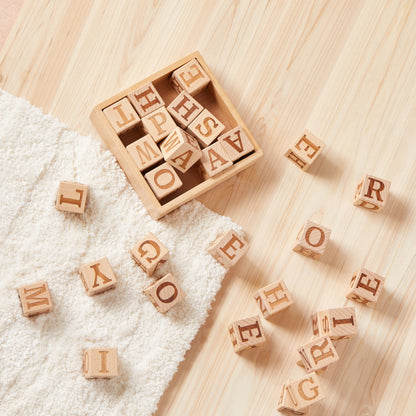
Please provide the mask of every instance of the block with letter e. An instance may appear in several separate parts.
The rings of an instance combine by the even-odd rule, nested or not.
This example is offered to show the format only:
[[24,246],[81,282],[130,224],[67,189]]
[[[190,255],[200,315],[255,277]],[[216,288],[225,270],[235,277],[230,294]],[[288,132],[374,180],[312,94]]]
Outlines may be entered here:
[[355,274],[351,280],[350,285],[350,290],[346,296],[349,299],[356,301],[365,305],[374,305],[377,301],[384,285],[385,277],[379,275],[364,268],[360,268]]
[[260,346],[266,344],[266,337],[259,316],[253,316],[251,317],[236,321],[229,325],[228,331],[231,338],[232,344],[235,352],[239,352],[243,350]]
[[113,288],[116,286],[117,282],[116,276],[114,274],[110,264],[107,258],[103,258],[93,262],[81,266],[79,270],[80,277],[83,283],[85,289],[88,296],[92,296],[105,291]]
[[64,181],[61,181],[59,185],[56,201],[56,209],[63,211],[75,213],[84,213],[87,198],[88,186],[80,183]]
[[53,307],[52,301],[48,285],[46,281],[40,281],[35,283],[23,286],[18,288],[18,294],[20,299],[23,312],[23,315],[27,317],[51,311]]
[[174,71],[173,72],[171,78],[173,84],[175,88],[179,92],[184,90],[191,95],[195,95],[203,90],[210,82],[210,78],[201,66],[196,58],[194,58]]

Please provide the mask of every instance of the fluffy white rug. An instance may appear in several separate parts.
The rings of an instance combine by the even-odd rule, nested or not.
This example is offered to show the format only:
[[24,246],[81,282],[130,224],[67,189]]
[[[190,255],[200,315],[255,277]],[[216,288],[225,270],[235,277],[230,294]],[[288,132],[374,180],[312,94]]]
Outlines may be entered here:
[[[1,280],[0,285],[0,415],[84,415],[151,415],[156,409],[159,400],[203,322],[225,274],[225,269],[205,251],[206,246],[221,232],[230,227],[242,231],[231,220],[214,213],[197,202],[191,202],[158,222],[150,218],[110,152],[91,138],[80,136],[24,100],[0,91],[0,192],[1,196],[0,249]],[[165,315],[159,314],[141,291],[152,282],[130,258],[129,249],[150,230],[169,248],[171,256],[164,268],[179,278],[188,298]],[[110,380],[85,380],[82,371],[82,352],[85,347],[118,347],[120,377]],[[106,256],[109,260],[118,279],[118,288],[93,297],[87,297],[78,274],[78,266]],[[54,304],[53,312],[30,318],[23,317],[16,289],[19,285],[47,279]],[[84,215],[62,213],[54,208],[57,186],[61,179],[89,184],[88,204]]]

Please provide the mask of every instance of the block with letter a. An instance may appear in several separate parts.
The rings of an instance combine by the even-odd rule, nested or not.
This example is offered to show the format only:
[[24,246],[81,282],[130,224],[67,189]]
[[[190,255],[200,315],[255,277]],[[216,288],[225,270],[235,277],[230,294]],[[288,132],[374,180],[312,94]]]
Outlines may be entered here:
[[188,93],[186,91],[182,91],[168,106],[167,109],[177,124],[185,130],[193,120],[203,111],[204,107]]
[[163,164],[152,170],[144,175],[144,176],[155,195],[157,199],[161,199],[173,192],[179,189],[183,184],[178,175],[170,164],[164,162]]
[[214,176],[220,173],[229,167],[233,165],[233,163],[230,159],[224,148],[220,142],[214,142],[214,143],[202,150],[202,156],[200,162],[200,167],[204,178],[209,178]]
[[110,264],[107,258],[103,258],[93,262],[81,266],[79,270],[80,277],[83,284],[86,292],[88,296],[92,296],[105,291],[113,288],[116,286],[117,282],[116,276],[114,274]]
[[198,59],[193,59],[174,71],[172,74],[171,79],[175,89],[179,92],[184,90],[191,95],[195,95],[203,90],[210,83],[210,79],[197,60]]
[[75,213],[84,213],[87,198],[88,186],[83,184],[72,182],[65,181],[61,181],[59,185],[56,201],[56,209],[63,211]]
[[104,109],[103,112],[107,119],[110,123],[116,133],[119,135],[137,126],[140,122],[140,118],[126,97],[120,100]]
[[159,148],[151,136],[152,135],[147,134],[147,135],[132,143],[126,147],[127,150],[136,164],[140,171],[142,171],[157,163],[162,160],[163,160],[163,156]]
[[236,264],[247,251],[248,249],[248,244],[246,240],[240,235],[236,232],[232,230],[228,230],[219,236],[209,246],[207,250],[217,261],[227,268],[231,267]]
[[350,285],[350,290],[347,294],[346,297],[352,300],[356,301],[365,305],[374,305],[377,301],[384,285],[385,277],[379,275],[364,268],[360,268],[355,274],[351,280]]
[[317,312],[312,317],[312,321],[313,335],[321,336],[328,335],[332,341],[337,341],[343,339],[347,339],[357,334],[358,329],[356,315],[354,307],[344,307],[340,308],[334,308]]
[[145,289],[144,293],[160,313],[165,313],[178,303],[184,299],[185,299],[186,295],[182,289],[177,278],[169,273]]
[[84,377],[88,379],[95,378],[105,378],[103,379],[118,377],[118,357],[117,348],[89,348],[84,351]]
[[130,253],[132,257],[135,261],[143,270],[148,276],[152,275],[160,265],[167,261],[169,257],[169,250],[151,233],[149,233],[142,239],[131,249]]
[[293,249],[294,251],[306,256],[311,257],[314,259],[319,259],[324,252],[327,246],[331,232],[331,230],[321,225],[308,220],[302,228],[299,233],[297,237],[297,243]]
[[152,83],[149,83],[139,88],[126,96],[133,106],[140,117],[144,117],[149,114],[153,112],[159,108],[164,106],[165,104],[163,100]]
[[322,150],[325,146],[325,144],[309,131],[305,130],[303,134],[295,143],[285,154],[286,157],[296,165],[303,170],[306,171],[318,157]]
[[198,141],[203,148],[211,144],[221,133],[225,128],[224,124],[222,124],[209,110],[205,109],[189,124],[187,129]]
[[52,301],[48,285],[46,281],[40,281],[35,283],[23,286],[18,288],[18,294],[20,299],[23,312],[23,315],[27,317],[51,311],[53,307]]
[[257,291],[254,297],[257,303],[259,308],[266,319],[270,318],[273,315],[289,307],[294,303],[293,299],[286,286],[283,280],[279,280]]
[[238,126],[222,135],[217,139],[223,146],[231,161],[235,161],[253,151],[254,147],[252,143],[242,127]]
[[356,190],[353,205],[361,207],[374,211],[380,211],[385,207],[391,183],[390,181],[383,179],[370,175],[366,175],[363,179],[359,184]]
[[235,352],[239,352],[243,350],[260,346],[266,344],[266,337],[259,316],[253,316],[251,317],[236,321],[229,325],[228,331],[231,338],[232,344]]

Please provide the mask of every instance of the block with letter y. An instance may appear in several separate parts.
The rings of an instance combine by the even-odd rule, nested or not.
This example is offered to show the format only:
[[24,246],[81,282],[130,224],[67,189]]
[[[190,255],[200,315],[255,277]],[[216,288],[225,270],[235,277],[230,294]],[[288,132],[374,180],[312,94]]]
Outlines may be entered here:
[[110,264],[107,258],[103,258],[94,262],[81,266],[79,271],[81,279],[83,283],[88,296],[91,296],[97,294],[115,287],[117,282],[117,280],[114,274]]

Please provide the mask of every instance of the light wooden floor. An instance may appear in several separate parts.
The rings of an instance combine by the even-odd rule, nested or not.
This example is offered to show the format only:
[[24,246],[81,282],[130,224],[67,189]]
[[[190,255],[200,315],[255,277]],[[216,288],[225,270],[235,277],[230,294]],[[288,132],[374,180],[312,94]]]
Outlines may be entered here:
[[[194,50],[199,49],[266,153],[260,164],[201,198],[207,206],[234,219],[246,229],[252,246],[247,257],[228,274],[205,326],[201,330],[163,398],[156,416],[274,415],[281,383],[303,373],[296,365],[295,348],[311,336],[309,317],[314,310],[349,304],[344,296],[350,276],[360,264],[387,277],[384,292],[374,310],[357,305],[359,336],[339,346],[341,360],[321,377],[328,399],[311,410],[310,415],[415,415],[416,399],[416,246],[416,166],[416,5],[413,1],[361,0],[304,1],[182,1],[176,2],[27,0],[0,56],[0,86],[13,94],[23,96],[81,132],[97,136],[88,118],[93,105]],[[252,297],[254,290],[278,278],[284,278],[297,303],[265,326],[269,345],[238,355],[233,353],[226,329],[231,320],[258,312]],[[332,229],[331,245],[319,263],[290,251],[301,224],[310,217]],[[374,213],[352,206],[352,199],[357,182],[367,172],[392,181],[390,200],[384,212]],[[287,147],[306,126],[328,144],[323,155],[308,173],[302,172],[282,157]]]

